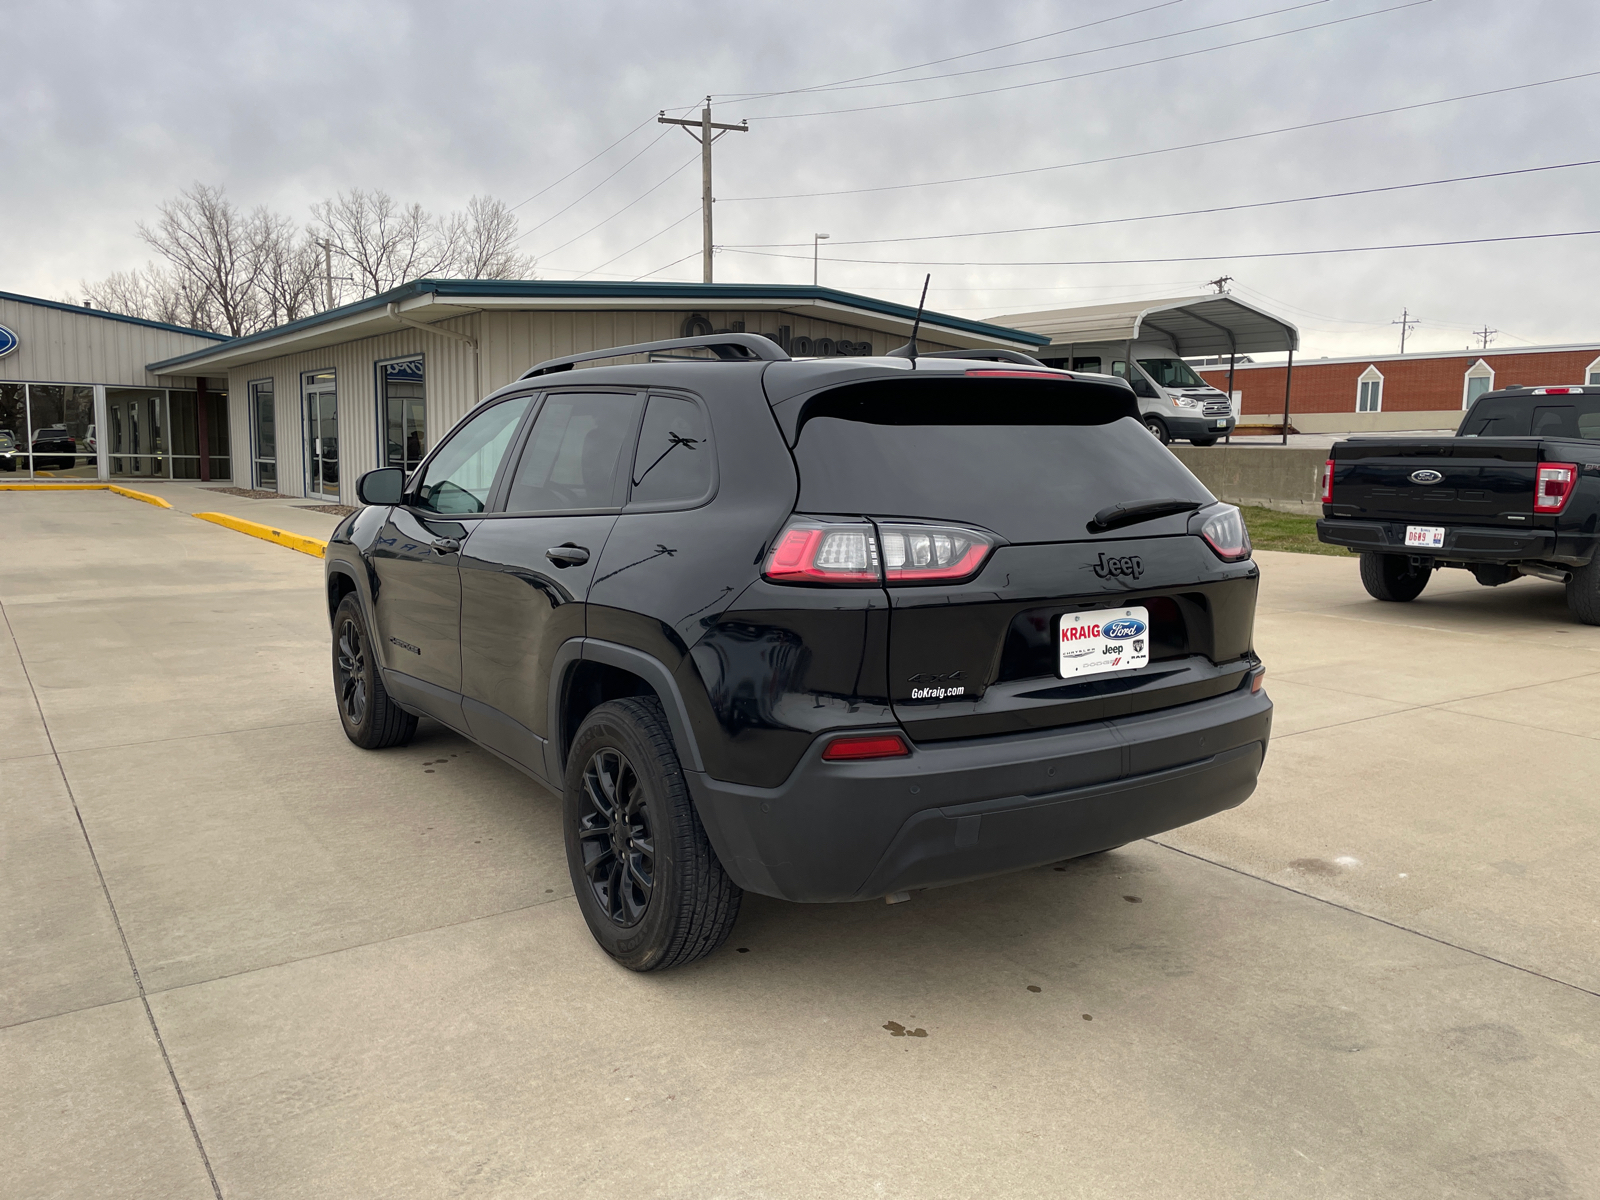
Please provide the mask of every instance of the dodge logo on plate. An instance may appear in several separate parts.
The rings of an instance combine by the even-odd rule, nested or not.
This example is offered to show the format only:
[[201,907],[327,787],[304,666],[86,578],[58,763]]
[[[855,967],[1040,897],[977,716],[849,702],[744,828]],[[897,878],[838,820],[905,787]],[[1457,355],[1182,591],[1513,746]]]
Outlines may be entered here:
[[1442,482],[1443,476],[1441,472],[1431,469],[1420,469],[1411,473],[1409,477],[1412,482],[1422,485],[1430,485]]

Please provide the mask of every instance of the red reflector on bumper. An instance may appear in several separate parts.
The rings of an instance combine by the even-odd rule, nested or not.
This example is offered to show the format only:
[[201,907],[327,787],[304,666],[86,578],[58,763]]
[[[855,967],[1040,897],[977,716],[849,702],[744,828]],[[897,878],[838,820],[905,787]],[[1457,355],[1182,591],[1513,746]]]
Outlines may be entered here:
[[910,751],[904,740],[897,734],[845,735],[834,739],[825,749],[822,756],[824,761],[850,761],[909,756]]
[[1252,677],[1251,684],[1251,690],[1252,694],[1259,693],[1262,689],[1264,685],[1265,671],[1261,670]]

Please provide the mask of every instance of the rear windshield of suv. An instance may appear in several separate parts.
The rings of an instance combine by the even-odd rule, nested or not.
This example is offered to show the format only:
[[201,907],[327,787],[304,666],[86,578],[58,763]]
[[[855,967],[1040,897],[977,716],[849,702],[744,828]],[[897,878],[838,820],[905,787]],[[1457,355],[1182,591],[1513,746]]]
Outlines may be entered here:
[[1539,396],[1526,394],[1519,396],[1485,397],[1477,402],[1467,415],[1458,433],[1461,437],[1528,436],[1600,439],[1600,395],[1577,394],[1562,396]]
[[[1120,387],[1017,380],[952,379],[863,383],[829,391],[808,401],[794,453],[800,476],[800,512],[906,517],[976,524],[1015,543],[1084,540],[1095,512],[1114,504],[1161,498],[1213,500],[1204,487],[1139,421],[1132,396]],[[1122,537],[1182,533],[1187,518],[1170,516],[1119,532]]]

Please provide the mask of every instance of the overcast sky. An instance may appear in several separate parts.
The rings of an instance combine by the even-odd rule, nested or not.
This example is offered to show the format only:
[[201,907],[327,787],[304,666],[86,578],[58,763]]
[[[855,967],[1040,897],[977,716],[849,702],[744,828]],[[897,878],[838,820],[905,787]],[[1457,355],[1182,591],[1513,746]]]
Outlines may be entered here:
[[[1588,0],[1054,0],[1050,2],[562,3],[30,3],[2,0],[7,62],[0,80],[0,289],[60,299],[91,279],[147,261],[135,224],[192,181],[221,185],[243,207],[265,204],[304,221],[311,202],[352,186],[381,189],[441,212],[485,192],[515,203],[541,278],[699,280],[699,150],[682,131],[653,123],[659,108],[682,116],[713,92],[715,119],[752,123],[716,143],[718,281],[810,282],[810,236],[823,231],[822,283],[914,303],[924,270],[934,273],[928,306],[971,317],[1203,291],[1205,279],[1232,274],[1238,294],[1297,322],[1309,356],[1394,352],[1402,308],[1422,317],[1409,348],[1462,349],[1487,324],[1499,348],[1600,338],[1593,292],[1600,236],[1274,259],[1239,255],[1600,229],[1600,167],[1589,166],[1296,204],[1039,232],[897,243],[886,239],[1140,217],[1599,160],[1600,75],[1201,148],[1146,153],[1600,70],[1600,5]],[[1119,161],[935,186],[866,190],[1116,157]],[[1042,265],[1194,256],[1193,262]],[[567,180],[548,186],[620,138],[622,143]],[[868,75],[867,86],[795,93]]]

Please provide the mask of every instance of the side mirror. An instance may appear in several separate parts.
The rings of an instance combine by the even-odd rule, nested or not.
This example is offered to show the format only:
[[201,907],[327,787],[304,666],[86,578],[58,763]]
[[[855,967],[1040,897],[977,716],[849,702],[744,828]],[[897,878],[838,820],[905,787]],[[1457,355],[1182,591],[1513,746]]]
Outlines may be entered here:
[[393,505],[401,502],[404,485],[404,472],[399,468],[388,467],[366,472],[358,479],[356,489],[358,498],[365,505]]

